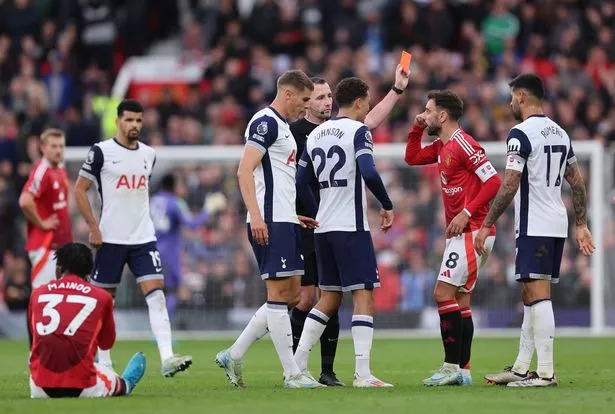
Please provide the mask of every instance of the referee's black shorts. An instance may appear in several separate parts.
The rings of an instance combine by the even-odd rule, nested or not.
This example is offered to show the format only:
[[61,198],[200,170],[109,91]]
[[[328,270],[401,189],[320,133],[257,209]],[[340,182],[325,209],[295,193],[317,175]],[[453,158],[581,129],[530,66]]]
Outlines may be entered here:
[[318,286],[318,278],[316,256],[314,244],[314,236],[313,232],[305,229],[301,229],[302,233],[302,242],[304,261],[304,267],[305,271],[301,280],[301,286]]

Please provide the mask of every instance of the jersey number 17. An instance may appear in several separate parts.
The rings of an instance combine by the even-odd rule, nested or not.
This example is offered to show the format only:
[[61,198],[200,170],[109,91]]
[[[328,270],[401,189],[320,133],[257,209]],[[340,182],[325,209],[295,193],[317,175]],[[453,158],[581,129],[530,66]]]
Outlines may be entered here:
[[554,184],[554,187],[561,186],[561,173],[562,167],[566,158],[567,149],[565,145],[554,145],[548,146],[544,146],[544,151],[547,155],[547,172],[546,176],[547,186],[548,188],[550,186],[551,172],[551,159],[553,154],[559,153],[561,154],[559,162],[558,174]]

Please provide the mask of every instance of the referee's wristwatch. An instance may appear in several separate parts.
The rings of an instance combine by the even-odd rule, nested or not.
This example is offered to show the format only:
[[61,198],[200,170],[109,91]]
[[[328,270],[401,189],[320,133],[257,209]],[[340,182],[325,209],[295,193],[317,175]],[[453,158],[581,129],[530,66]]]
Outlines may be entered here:
[[395,93],[399,95],[403,94],[404,90],[396,87],[394,84],[391,88],[391,90],[395,92]]

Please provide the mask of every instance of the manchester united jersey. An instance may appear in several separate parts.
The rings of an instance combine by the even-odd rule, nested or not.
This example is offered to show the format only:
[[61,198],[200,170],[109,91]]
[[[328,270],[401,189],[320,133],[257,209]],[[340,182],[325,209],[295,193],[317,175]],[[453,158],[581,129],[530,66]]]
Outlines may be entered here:
[[30,371],[33,380],[38,387],[67,388],[87,388],[96,384],[96,371],[94,365],[94,359],[98,346],[102,349],[110,349],[115,341],[115,326],[113,316],[113,300],[109,293],[88,283],[77,276],[68,275],[33,290],[28,310],[33,338],[32,350],[30,358]]
[[68,192],[68,179],[66,171],[62,166],[53,167],[46,158],[42,158],[33,168],[22,191],[31,193],[34,198],[37,211],[42,221],[55,214],[59,222],[57,228],[52,231],[46,231],[36,226],[28,220],[27,225],[27,233],[28,237],[25,250],[32,251],[43,247],[55,250],[64,244],[72,241],[72,234],[69,215]]
[[433,143],[421,149],[421,138],[423,134],[423,129],[415,125],[409,134],[408,145],[408,153],[412,155],[411,165],[420,165],[437,163],[441,182],[442,197],[444,205],[447,226],[457,214],[466,209],[471,217],[464,232],[476,230],[480,228],[489,210],[489,204],[485,203],[476,209],[469,207],[471,203],[476,197],[485,182],[498,173],[487,157],[482,147],[470,136],[461,129],[457,129],[444,145],[440,139],[436,139]]

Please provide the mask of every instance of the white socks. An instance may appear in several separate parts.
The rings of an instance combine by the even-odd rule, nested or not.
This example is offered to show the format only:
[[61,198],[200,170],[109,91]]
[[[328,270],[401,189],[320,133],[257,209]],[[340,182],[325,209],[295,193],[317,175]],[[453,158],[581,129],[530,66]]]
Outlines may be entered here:
[[309,313],[306,319],[299,343],[295,355],[295,359],[299,368],[302,372],[307,370],[309,354],[314,345],[319,341],[325,329],[329,319],[325,314],[314,308]]
[[555,326],[554,317],[551,300],[543,300],[532,305],[531,310],[534,335],[534,340],[537,356],[537,372],[539,377],[544,378],[552,378],[554,373],[553,362],[553,347]]
[[159,289],[155,289],[147,294],[145,298],[147,304],[151,328],[156,340],[162,362],[173,356],[171,332],[170,322],[166,306],[166,302],[164,292]]
[[99,363],[108,367],[112,367],[111,353],[111,350],[103,350],[99,348],[98,349],[98,361]]
[[524,314],[521,331],[518,355],[512,369],[515,372],[519,374],[524,374],[529,371],[529,369],[533,356],[535,347],[534,342],[534,334],[532,312],[532,307],[530,306],[524,305]]
[[299,369],[293,355],[293,350],[292,333],[290,319],[288,312],[288,304],[284,302],[279,302],[267,301],[267,320],[269,331],[277,353],[283,366],[285,378],[287,379],[300,373]]
[[356,359],[355,373],[362,378],[366,378],[371,376],[370,365],[370,355],[373,339],[373,317],[368,315],[353,315],[352,320],[352,326],[351,331],[353,339]]
[[267,332],[268,323],[267,316],[267,305],[265,304],[258,309],[240,335],[236,340],[234,344],[230,347],[229,351],[231,358],[237,360],[242,359],[249,348],[255,341],[263,337]]

